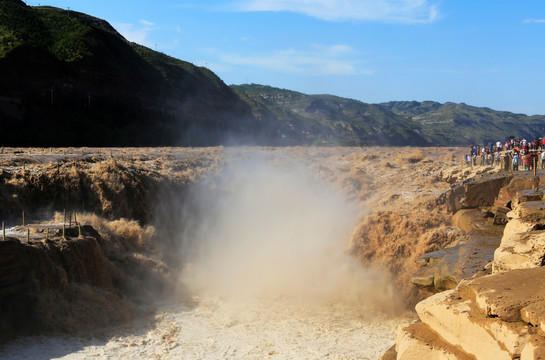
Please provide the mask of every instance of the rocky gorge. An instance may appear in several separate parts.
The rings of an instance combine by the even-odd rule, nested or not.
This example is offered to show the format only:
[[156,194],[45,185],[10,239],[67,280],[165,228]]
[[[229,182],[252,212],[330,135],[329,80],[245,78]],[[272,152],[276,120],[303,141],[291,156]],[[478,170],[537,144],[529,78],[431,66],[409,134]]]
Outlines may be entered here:
[[[415,305],[419,321],[401,326],[396,344],[384,355],[384,359],[441,358],[539,358],[541,349],[540,270],[545,252],[540,242],[544,207],[541,203],[543,174],[501,172],[500,167],[466,167],[462,162],[459,148],[213,148],[5,148],[0,155],[0,214],[6,226],[5,241],[0,241],[0,301],[2,342],[17,336],[37,334],[94,334],[116,339],[118,326],[142,319],[158,336],[156,341],[168,355],[177,354],[187,341],[177,336],[178,324],[161,325],[165,315],[153,307],[158,302],[176,302],[198,310],[200,301],[179,276],[190,262],[188,230],[200,215],[213,217],[223,197],[229,209],[234,182],[219,180],[233,162],[247,159],[252,166],[236,169],[235,178],[246,177],[257,166],[256,158],[273,166],[262,176],[268,180],[288,170],[309,173],[314,180],[294,189],[285,186],[276,197],[288,198],[278,206],[286,212],[301,191],[315,181],[328,185],[359,209],[350,239],[342,239],[346,251],[367,271],[364,283],[354,282],[354,267],[333,283],[346,285],[338,295],[350,300],[348,308],[361,310],[362,306],[371,314],[411,315]],[[323,221],[350,222],[342,217],[326,204]],[[274,182],[255,183],[255,195],[271,193]],[[306,205],[290,215],[304,220],[313,211]],[[319,259],[322,268],[329,268],[335,259],[330,255]],[[198,186],[210,196],[206,202],[191,190]],[[331,347],[342,355],[356,350]],[[328,337],[333,343],[342,342],[333,332]],[[322,280],[311,279],[323,289],[328,285]],[[287,348],[276,353],[291,356]],[[279,213],[271,212],[270,219],[279,218]],[[251,214],[241,212],[242,221]],[[323,326],[334,326],[326,319]]]

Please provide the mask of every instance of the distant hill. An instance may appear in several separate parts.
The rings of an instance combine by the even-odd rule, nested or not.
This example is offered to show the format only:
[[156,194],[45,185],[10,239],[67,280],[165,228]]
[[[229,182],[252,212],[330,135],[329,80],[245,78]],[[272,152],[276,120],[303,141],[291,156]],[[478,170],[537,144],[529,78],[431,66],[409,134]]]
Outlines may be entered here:
[[330,95],[308,95],[293,91],[280,89],[261,85],[252,84],[248,85],[231,86],[251,107],[256,117],[261,118],[276,119],[281,125],[281,135],[299,139],[305,143],[354,146],[352,145],[412,145],[421,146],[433,144],[423,136],[423,127],[417,123],[386,109],[380,105],[368,104],[358,101]]
[[443,104],[430,101],[421,102],[411,101],[395,101],[379,104],[384,108],[419,124],[424,129],[424,133],[427,138],[432,139],[434,143],[443,145],[454,144],[464,145],[465,144],[486,143],[504,139],[508,136],[524,137],[528,139],[545,136],[545,116],[540,115],[530,116],[502,111],[496,111],[489,108],[469,106],[463,103],[457,104],[449,102]]
[[313,139],[315,143],[350,145],[391,145],[442,146],[480,144],[503,140],[509,136],[518,136],[530,139],[545,136],[545,116],[530,116],[448,102],[443,104],[437,102],[395,101],[377,104],[368,104],[360,101],[328,95],[308,95],[292,91],[260,85],[253,84],[249,85],[230,86],[251,106],[255,115],[265,117],[275,116],[289,126],[286,130],[297,134],[306,139]]
[[371,104],[330,95],[310,95],[288,90],[253,84],[228,86],[210,70],[179,60],[126,40],[107,22],[89,15],[47,6],[31,7],[18,0],[0,0],[0,146],[208,146],[225,144],[288,145],[340,145],[353,146],[382,145],[445,146],[487,142],[502,139],[509,135],[531,137],[545,135],[545,117],[502,112],[460,104],[427,102],[394,102]]

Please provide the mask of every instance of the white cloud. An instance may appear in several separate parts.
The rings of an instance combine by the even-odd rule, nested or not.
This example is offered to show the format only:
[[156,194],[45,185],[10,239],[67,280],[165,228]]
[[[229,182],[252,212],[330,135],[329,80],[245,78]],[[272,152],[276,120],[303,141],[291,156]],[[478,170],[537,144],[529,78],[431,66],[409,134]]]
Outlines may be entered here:
[[343,75],[366,74],[371,72],[357,69],[356,62],[345,58],[349,54],[353,53],[353,49],[346,45],[339,45],[327,46],[315,44],[308,50],[298,50],[292,49],[278,50],[266,55],[250,56],[245,56],[237,54],[224,54],[220,56],[222,62],[232,65],[239,65],[260,68],[275,72],[317,75]]
[[126,23],[114,23],[113,25],[121,35],[122,35],[129,41],[137,43],[151,48],[154,45],[148,40],[148,36],[150,32],[156,29],[155,23],[145,20],[140,20],[138,24]]
[[522,23],[545,23],[545,19],[526,19],[522,21],[524,22]]
[[494,74],[503,70],[499,67],[489,67],[487,68],[460,68],[456,69],[450,68],[438,68],[434,69],[426,68],[418,68],[411,70],[417,73],[436,74],[451,74],[472,75]]
[[145,26],[150,26],[150,27],[155,25],[155,23],[142,19],[141,21],[140,19],[140,23],[144,25]]
[[329,21],[348,21],[352,20],[361,21],[394,22],[409,23],[427,23],[435,21],[438,17],[439,12],[438,8],[438,4],[434,4],[427,0],[240,0],[233,4],[235,10],[244,12],[263,11],[284,11],[300,13],[309,16]]

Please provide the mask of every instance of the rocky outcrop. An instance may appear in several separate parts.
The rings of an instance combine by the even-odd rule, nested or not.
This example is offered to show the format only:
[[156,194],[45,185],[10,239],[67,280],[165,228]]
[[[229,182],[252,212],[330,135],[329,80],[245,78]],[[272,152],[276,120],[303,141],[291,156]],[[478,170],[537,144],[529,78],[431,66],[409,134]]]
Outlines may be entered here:
[[545,234],[543,230],[545,222],[545,207],[537,178],[515,178],[499,191],[495,205],[514,207],[506,216],[507,222],[499,247],[495,250],[490,275],[460,281],[456,287],[431,296],[416,305],[416,311],[420,320],[400,329],[396,345],[396,359],[518,359],[524,360],[545,358],[545,266]]
[[[419,303],[416,308],[420,321],[400,329],[397,345],[397,359],[415,359],[413,352],[406,349],[424,348],[430,350],[422,352],[420,358],[455,359],[465,358],[488,359],[535,359],[532,354],[543,351],[545,343],[540,327],[543,316],[543,303],[545,286],[542,280],[545,273],[545,268],[541,267],[527,270],[517,270],[463,282],[455,289],[442,292]],[[423,328],[429,335],[424,339],[419,335]]]
[[[495,252],[493,267],[493,272],[499,272],[517,269],[532,268],[545,265],[545,232],[542,230],[545,226],[545,202],[539,201],[522,202],[512,211],[507,216],[511,219],[507,225],[500,245]],[[517,202],[522,201],[518,198]]]
[[447,192],[441,197],[441,201],[445,202],[449,211],[454,213],[463,208],[475,208],[493,205],[501,189],[513,179],[512,175],[506,174],[502,175],[486,176],[466,181],[454,186],[451,190]]
[[512,178],[508,184],[500,189],[494,202],[494,207],[504,207],[511,208],[511,202],[513,199],[518,197],[520,192],[525,190],[538,188],[540,182],[540,178],[532,176],[519,175]]

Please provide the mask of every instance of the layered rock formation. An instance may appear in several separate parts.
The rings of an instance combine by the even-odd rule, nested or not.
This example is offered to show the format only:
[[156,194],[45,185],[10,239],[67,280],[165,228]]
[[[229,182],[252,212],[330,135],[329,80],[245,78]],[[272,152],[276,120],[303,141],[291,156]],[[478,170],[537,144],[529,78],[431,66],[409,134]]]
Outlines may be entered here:
[[[503,212],[506,206],[513,207],[505,216],[508,221],[499,245],[495,251],[492,261],[485,267],[492,273],[483,277],[481,272],[471,279],[460,279],[457,286],[427,298],[416,305],[416,311],[420,320],[407,326],[400,328],[395,349],[382,357],[401,360],[412,359],[545,359],[545,276],[545,234],[543,230],[545,222],[545,205],[539,177],[509,176],[497,193],[496,199],[488,210],[494,213]],[[500,180],[494,178],[490,190]]]

